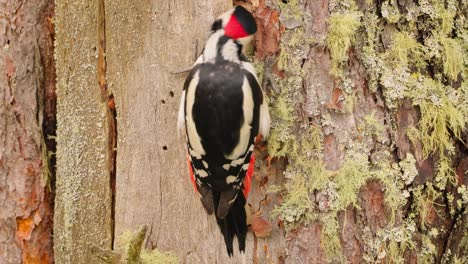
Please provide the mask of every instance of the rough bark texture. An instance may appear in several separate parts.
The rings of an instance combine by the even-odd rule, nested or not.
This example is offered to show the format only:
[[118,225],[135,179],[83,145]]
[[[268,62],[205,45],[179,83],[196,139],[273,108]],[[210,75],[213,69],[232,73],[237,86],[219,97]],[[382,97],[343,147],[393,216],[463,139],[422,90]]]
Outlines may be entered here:
[[[271,84],[270,96],[273,118],[272,134],[268,142],[269,154],[275,157],[285,157],[289,160],[285,171],[286,181],[284,190],[280,193],[285,200],[274,212],[284,223],[287,230],[287,263],[411,263],[466,262],[467,233],[460,234],[461,227],[466,227],[466,154],[467,87],[466,78],[466,4],[458,1],[354,1],[299,0],[295,1],[237,1],[252,8],[266,29],[278,22],[280,30],[278,53],[270,52],[272,43],[276,43],[278,36],[264,33],[257,40],[257,64]],[[458,54],[460,63],[449,60],[453,53]],[[275,20],[274,12],[279,12],[279,22]]]
[[53,130],[55,109],[54,102],[54,80],[53,45],[51,19],[53,12],[53,1],[17,1],[0,1],[0,48],[0,155],[0,263],[10,264],[23,263],[53,263],[52,240],[52,217],[53,197],[50,186],[52,168],[49,167],[49,154],[45,142],[49,127]]
[[54,224],[54,246],[56,263],[96,263],[97,259],[91,252],[91,246],[97,246],[110,249],[112,245],[112,217],[111,162],[113,155],[109,148],[110,143],[109,106],[102,80],[105,73],[102,62],[99,22],[101,18],[99,1],[57,1],[55,22],[56,28],[56,47],[55,56],[57,68],[57,167],[56,198]]

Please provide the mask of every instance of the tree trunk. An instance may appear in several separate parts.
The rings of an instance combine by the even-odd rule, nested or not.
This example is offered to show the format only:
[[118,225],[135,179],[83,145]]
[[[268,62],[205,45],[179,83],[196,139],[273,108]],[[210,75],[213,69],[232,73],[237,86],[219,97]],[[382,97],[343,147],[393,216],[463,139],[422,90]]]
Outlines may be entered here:
[[112,190],[111,181],[113,172],[113,130],[112,101],[107,92],[105,85],[105,70],[103,29],[103,1],[56,1],[56,51],[55,56],[57,68],[57,119],[58,123],[57,136],[57,167],[56,198],[54,224],[54,250],[57,263],[96,263],[96,257],[90,252],[93,246],[111,248],[113,235],[112,210]]
[[[248,1],[265,30],[257,40],[257,61],[270,83],[270,100],[273,128],[268,142],[269,156],[286,158],[288,162],[284,175],[287,179],[283,191],[283,203],[273,211],[287,228],[287,263],[439,263],[462,263],[467,261],[466,231],[460,233],[461,228],[466,227],[467,109],[466,58],[466,23],[467,5],[462,1],[333,1],[324,0],[265,1]],[[277,9],[280,21],[272,19]],[[272,34],[272,28],[279,28],[279,34]]]
[[[272,130],[267,144],[257,147],[257,167],[249,202],[255,222],[272,228],[271,233],[261,234],[255,225],[247,240],[246,251],[248,263],[403,263],[466,262],[467,242],[467,202],[466,173],[468,166],[466,121],[468,117],[468,86],[466,82],[466,28],[467,5],[462,1],[396,0],[381,1],[273,0],[234,1],[253,12],[258,24],[253,60],[269,96],[272,119]],[[203,47],[211,22],[232,5],[232,1],[110,1],[91,1],[57,1],[57,40],[56,45],[58,105],[57,193],[55,219],[55,254],[58,263],[81,263],[98,261],[92,246],[108,249],[117,246],[121,234],[147,224],[149,234],[145,242],[147,248],[175,252],[181,263],[240,263],[239,253],[229,259],[214,217],[206,215],[189,182],[182,139],[175,134],[179,97],[185,75],[173,73],[192,64]]]
[[51,188],[53,177],[53,167],[51,167],[51,153],[54,143],[46,137],[52,136],[55,124],[55,105],[54,84],[55,74],[53,58],[53,27],[51,21],[53,13],[53,1],[18,1],[0,1],[0,26],[2,30],[0,37],[0,66],[2,73],[0,77],[0,218],[0,263],[53,263],[52,240],[50,235],[52,231],[53,199]]
[[[152,248],[175,251],[182,263],[239,263],[240,255],[229,258],[226,252],[223,239],[213,216],[207,216],[189,181],[182,137],[177,137],[176,124],[180,95],[186,74],[176,74],[170,73],[192,65],[203,47],[211,25],[215,18],[232,6],[232,2],[224,0],[214,1],[152,1],[146,5],[122,0],[108,2],[106,6],[108,82],[116,101],[118,127],[116,197],[116,235],[122,234],[126,230],[135,230],[138,226],[145,224],[150,226],[150,233],[146,245]],[[266,241],[259,241],[251,235],[247,239],[247,259],[251,263],[254,255],[254,244],[257,244],[257,255],[271,255],[275,260],[277,252],[282,252],[283,236],[278,230],[268,242],[269,250],[266,254],[262,251]]]

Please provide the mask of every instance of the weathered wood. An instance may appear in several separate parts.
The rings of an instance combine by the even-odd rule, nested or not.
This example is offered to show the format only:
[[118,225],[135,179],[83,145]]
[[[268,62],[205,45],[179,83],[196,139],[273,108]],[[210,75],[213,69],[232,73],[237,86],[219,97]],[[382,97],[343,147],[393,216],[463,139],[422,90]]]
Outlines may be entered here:
[[112,244],[111,201],[110,171],[108,166],[111,155],[108,150],[109,136],[107,115],[108,111],[107,101],[102,97],[101,89],[98,82],[98,51],[99,47],[98,28],[99,1],[87,1],[56,1],[56,15],[55,19],[56,31],[57,98],[58,96],[57,113],[58,126],[57,135],[57,171],[56,200],[54,224],[54,249],[57,263],[97,263],[98,259],[91,253],[90,244],[110,249]]
[[[106,2],[106,9],[108,76],[109,89],[114,94],[117,108],[118,130],[116,208],[116,236],[127,230],[134,230],[142,224],[150,225],[150,234],[147,242],[147,246],[176,252],[182,263],[239,263],[240,259],[239,253],[229,260],[221,234],[213,216],[207,216],[189,181],[182,138],[177,137],[176,123],[179,100],[185,74],[171,74],[192,64],[202,49],[211,24],[217,16],[231,7],[233,2],[224,0],[212,1],[149,1],[142,3],[120,0]],[[276,229],[272,234],[276,239],[259,239],[257,243],[257,256],[262,262],[268,258],[275,259],[283,253],[282,236]],[[254,239],[251,233],[247,239],[247,259],[251,264],[253,257]],[[254,188],[253,192],[264,198],[260,190]]]
[[0,4],[0,72],[0,231],[0,263],[10,264],[23,263],[53,263],[51,231],[52,227],[52,210],[53,198],[48,185],[47,149],[44,142],[43,121],[54,109],[45,105],[45,91],[53,91],[54,74],[52,57],[53,47],[50,18],[53,12],[53,1],[45,0],[23,1],[0,1]]

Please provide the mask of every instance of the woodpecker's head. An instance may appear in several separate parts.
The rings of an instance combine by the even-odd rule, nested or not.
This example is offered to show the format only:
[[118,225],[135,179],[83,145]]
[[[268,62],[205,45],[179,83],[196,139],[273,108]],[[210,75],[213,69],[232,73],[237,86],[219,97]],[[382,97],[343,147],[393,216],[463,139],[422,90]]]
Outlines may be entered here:
[[235,40],[239,40],[251,37],[257,30],[257,28],[255,20],[251,13],[241,6],[237,6],[232,9],[228,11],[223,14],[213,23],[212,28],[213,33],[219,30],[224,30],[224,35]]

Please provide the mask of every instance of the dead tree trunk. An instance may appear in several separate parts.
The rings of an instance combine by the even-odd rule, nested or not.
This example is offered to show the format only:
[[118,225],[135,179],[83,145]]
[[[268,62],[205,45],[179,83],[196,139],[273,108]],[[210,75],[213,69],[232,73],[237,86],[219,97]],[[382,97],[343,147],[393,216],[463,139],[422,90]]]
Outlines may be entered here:
[[54,84],[55,74],[53,58],[53,28],[51,20],[53,15],[53,1],[19,1],[1,1],[0,6],[0,48],[0,66],[1,70],[0,81],[0,246],[0,263],[53,263],[53,257],[51,231],[52,233],[53,197],[52,191],[53,179],[53,168],[50,163],[54,146],[53,140],[46,138],[52,136],[55,129],[55,105]]

